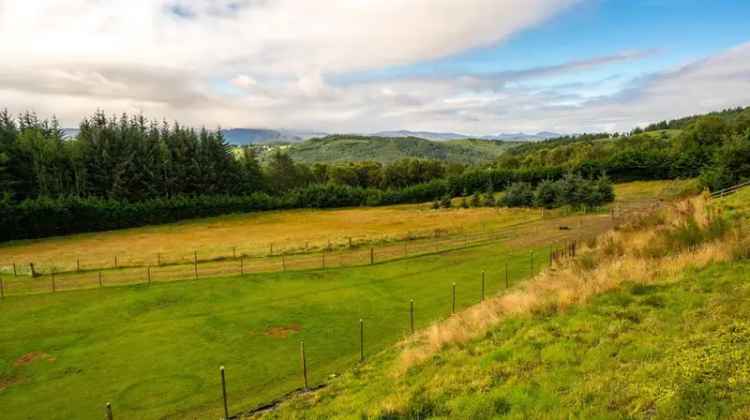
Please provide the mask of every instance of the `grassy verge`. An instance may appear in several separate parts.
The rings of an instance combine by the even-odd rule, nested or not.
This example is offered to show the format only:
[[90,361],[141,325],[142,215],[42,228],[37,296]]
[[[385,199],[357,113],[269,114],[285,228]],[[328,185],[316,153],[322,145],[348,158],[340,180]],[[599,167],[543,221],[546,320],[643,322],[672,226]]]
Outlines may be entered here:
[[750,199],[750,189],[718,202],[697,198],[664,207],[660,212],[644,215],[582,247],[577,258],[565,261],[513,290],[432,325],[320,391],[296,396],[274,411],[262,414],[271,418],[561,418],[747,418],[750,413],[750,311],[745,303],[750,296],[747,227],[742,225],[743,203]]

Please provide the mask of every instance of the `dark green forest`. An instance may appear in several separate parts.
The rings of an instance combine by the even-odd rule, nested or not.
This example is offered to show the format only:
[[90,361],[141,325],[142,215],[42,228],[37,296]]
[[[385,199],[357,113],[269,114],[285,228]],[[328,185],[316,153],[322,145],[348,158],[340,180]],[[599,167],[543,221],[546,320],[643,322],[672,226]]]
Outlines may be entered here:
[[662,122],[624,134],[601,133],[570,136],[511,147],[488,163],[470,164],[412,158],[397,159],[385,164],[373,160],[309,164],[294,160],[289,154],[276,151],[261,164],[251,148],[233,149],[222,136],[220,130],[195,129],[172,123],[150,121],[142,116],[109,116],[99,111],[82,121],[78,137],[66,139],[57,122],[26,113],[13,117],[6,110],[0,114],[0,240],[31,238],[169,222],[189,218],[240,212],[286,208],[315,208],[424,202],[447,196],[464,196],[489,190],[500,191],[517,182],[535,189],[540,183],[559,180],[572,173],[591,180],[605,175],[614,182],[624,181],[699,177],[706,188],[719,189],[750,178],[750,109],[737,108],[707,115]]

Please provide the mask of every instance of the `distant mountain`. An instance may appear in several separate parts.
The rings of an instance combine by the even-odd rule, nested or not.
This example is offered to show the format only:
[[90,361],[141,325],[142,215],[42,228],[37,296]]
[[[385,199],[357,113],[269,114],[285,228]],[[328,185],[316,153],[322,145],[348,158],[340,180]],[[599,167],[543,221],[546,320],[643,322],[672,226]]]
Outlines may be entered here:
[[545,140],[551,138],[559,137],[560,134],[552,132],[540,132],[535,134],[517,133],[502,133],[494,135],[474,136],[464,134],[447,132],[412,131],[406,130],[399,130],[397,131],[384,131],[373,134],[370,136],[377,137],[400,138],[413,137],[436,141],[456,140],[465,139],[477,138],[485,140],[514,141],[534,141]]
[[243,128],[235,128],[222,130],[224,136],[228,143],[235,145],[261,144],[278,143],[299,143],[311,138],[327,136],[326,133],[298,130],[281,130],[265,129]]
[[309,163],[321,162],[376,161],[383,163],[387,163],[406,158],[419,158],[471,164],[488,162],[492,161],[509,149],[520,144],[519,142],[509,142],[472,139],[463,139],[443,141],[435,141],[414,137],[386,137],[347,135],[335,135],[327,137],[312,139],[298,144],[294,144],[288,147],[287,151],[294,160]]
[[552,138],[560,137],[561,134],[550,132],[543,131],[535,134],[528,134],[520,132],[518,133],[502,133],[494,135],[482,136],[481,138],[486,140],[515,141],[537,141],[546,140]]
[[440,141],[473,138],[471,136],[455,133],[432,132],[422,131],[417,131],[399,130],[397,131],[384,131],[372,134],[370,135],[373,137],[400,138],[412,137],[435,141]]

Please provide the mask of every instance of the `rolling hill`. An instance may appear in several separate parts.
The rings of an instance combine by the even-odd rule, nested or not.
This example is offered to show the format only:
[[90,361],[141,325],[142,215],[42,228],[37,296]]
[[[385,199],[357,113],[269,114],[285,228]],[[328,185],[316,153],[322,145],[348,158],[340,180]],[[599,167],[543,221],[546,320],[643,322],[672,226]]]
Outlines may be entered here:
[[296,144],[289,147],[288,152],[294,160],[308,163],[323,162],[354,161],[375,161],[387,163],[406,158],[419,158],[430,159],[461,163],[480,163],[492,161],[510,148],[519,144],[518,142],[507,142],[472,139],[466,139],[437,142],[415,137],[390,138],[336,135],[318,139],[312,139],[300,144]]

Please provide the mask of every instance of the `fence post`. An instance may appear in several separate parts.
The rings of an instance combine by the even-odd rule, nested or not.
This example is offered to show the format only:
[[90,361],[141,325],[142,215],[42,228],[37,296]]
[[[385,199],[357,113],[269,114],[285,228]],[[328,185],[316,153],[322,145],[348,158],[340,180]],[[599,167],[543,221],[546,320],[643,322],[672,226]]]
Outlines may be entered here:
[[32,278],[38,277],[37,276],[37,274],[35,270],[34,265],[33,263],[29,263],[30,273]]
[[454,282],[452,286],[452,314],[455,314],[456,298],[456,283]]
[[359,319],[360,329],[360,362],[364,362],[364,328],[363,319]]
[[232,246],[233,254],[233,258],[236,258],[236,246],[234,246],[233,248]]
[[282,267],[282,271],[285,272],[286,270],[285,257],[282,253],[281,257]]
[[197,251],[194,251],[194,277],[197,281],[198,277],[198,264],[197,255]]
[[240,274],[243,275],[244,275],[244,256],[243,254],[240,258]]
[[370,250],[370,265],[374,264],[374,248],[371,247]]
[[147,266],[147,276],[148,284],[151,285],[151,265]]
[[352,238],[350,237],[348,237],[348,247],[351,248],[352,248]]
[[485,298],[485,271],[482,271],[481,288],[481,297],[480,302],[483,302]]
[[113,420],[113,417],[111,403],[109,402],[106,403],[105,411],[107,420]]
[[414,302],[413,298],[410,302],[410,329],[412,334],[414,334],[415,331],[414,326]]
[[114,267],[115,269],[119,268],[118,262],[118,258],[115,254],[114,259]]
[[224,366],[221,366],[220,369],[221,381],[222,389],[222,393],[224,409],[224,419],[229,419],[226,388],[225,375],[225,371]]
[[300,350],[301,348],[301,360],[303,373],[304,385],[304,391],[308,391],[308,382],[307,367],[305,353],[304,341],[301,341]]
[[4,281],[2,277],[0,277],[0,299],[3,299],[4,297]]
[[80,272],[80,258],[77,258],[76,261],[76,272]]
[[268,255],[272,256],[273,254],[273,243],[270,243],[269,246],[270,250],[270,254]]
[[102,273],[100,270],[98,273],[98,277],[99,287],[102,288],[103,286],[102,277]]
[[161,253],[157,253],[157,266],[161,267]]
[[53,293],[56,292],[55,269],[53,266],[51,273],[51,281],[52,291]]
[[12,265],[13,267],[13,276],[16,277],[17,275],[16,263],[14,261]]

